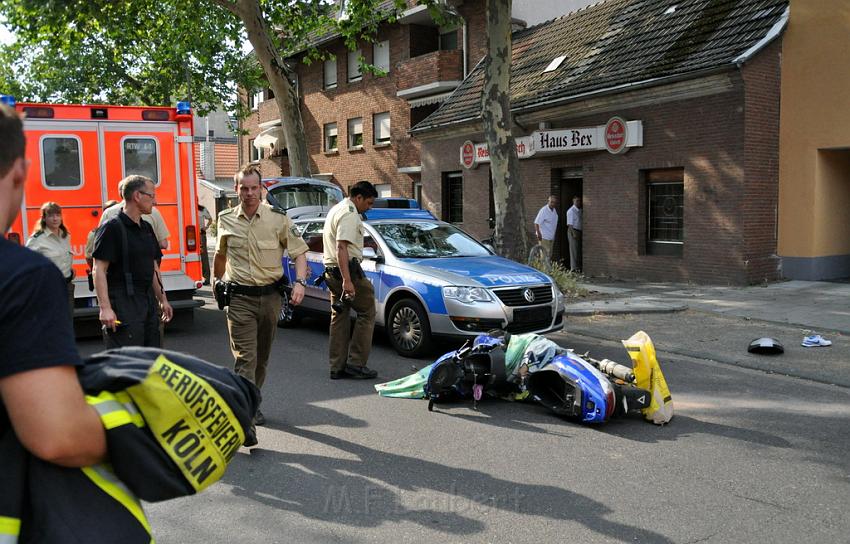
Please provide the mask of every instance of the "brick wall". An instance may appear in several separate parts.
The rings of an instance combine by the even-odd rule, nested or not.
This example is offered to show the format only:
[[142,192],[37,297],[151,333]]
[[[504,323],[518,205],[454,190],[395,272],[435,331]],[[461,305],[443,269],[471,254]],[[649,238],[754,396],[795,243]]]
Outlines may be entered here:
[[238,148],[236,144],[228,144],[216,143],[214,147],[215,159],[215,171],[217,179],[228,178],[232,179],[239,168],[238,152]]
[[203,179],[204,175],[203,176],[202,168],[200,151],[201,143],[194,143],[192,147],[193,147],[193,160],[195,168],[195,177],[198,179]]
[[[385,24],[379,27],[377,41],[390,40],[390,72],[385,78],[364,74],[361,81],[349,83],[347,79],[347,49],[340,39],[323,46],[337,55],[337,89],[323,89],[323,63],[318,62],[308,65],[298,62],[295,70],[298,74],[302,99],[301,109],[312,173],[333,173],[333,181],[345,188],[362,179],[378,184],[390,183],[393,196],[413,196],[413,184],[419,180],[419,175],[398,174],[398,167],[416,166],[420,164],[420,142],[408,134],[410,126],[410,110],[407,101],[396,96],[398,89],[415,86],[406,77],[421,77],[418,72],[399,65],[411,59],[411,48],[425,51],[436,48],[437,31],[434,27]],[[467,21],[470,47],[468,60],[470,70],[486,52],[486,40],[483,1],[467,1],[457,9]],[[242,122],[242,127],[250,135],[239,138],[243,163],[250,155],[247,142],[260,132],[259,124],[281,118],[274,100],[266,100]],[[435,78],[462,79],[462,57],[459,51],[446,51],[430,55]],[[373,141],[373,114],[391,112],[391,143],[386,146],[374,146]],[[363,150],[348,150],[347,121],[356,117],[363,117]],[[286,157],[271,157],[261,161],[260,166],[264,176],[290,175]],[[337,122],[338,138],[338,153],[323,152],[323,126],[332,122]],[[372,43],[361,43],[361,51],[367,62],[372,62]],[[462,47],[462,33],[458,33],[459,47]]]
[[462,51],[458,50],[434,51],[411,59],[401,64],[396,72],[396,85],[399,90],[409,89],[438,81],[458,81],[463,80]]
[[777,222],[779,163],[779,129],[781,40],[777,40],[742,67],[742,75],[745,88],[745,156],[744,167],[746,180],[741,203],[741,213],[746,219],[744,223],[744,235],[747,282],[752,283],[779,279],[779,259],[777,255]]
[[[603,151],[556,155],[520,161],[520,175],[523,182],[527,229],[531,235],[533,218],[551,192],[554,171],[575,166],[583,168],[584,226],[584,270],[587,275],[660,281],[691,281],[710,284],[744,284],[754,280],[752,263],[769,261],[770,248],[751,241],[761,239],[771,227],[770,221],[749,222],[755,204],[763,193],[775,193],[777,176],[770,177],[770,165],[755,181],[751,176],[762,160],[760,155],[749,156],[752,147],[761,148],[770,156],[770,142],[744,145],[748,123],[756,127],[772,114],[754,108],[745,115],[745,81],[733,73],[733,89],[719,94],[570,119],[552,119],[552,128],[580,127],[604,124],[613,114],[644,122],[644,146],[616,156]],[[681,257],[646,255],[646,211],[644,170],[681,167],[684,171],[684,210],[685,240]],[[481,134],[424,142],[422,152],[424,201],[439,216],[441,209],[441,172],[461,170],[458,150],[464,140],[483,141]],[[486,221],[488,214],[488,166],[483,164],[474,170],[464,170],[464,228],[479,238],[490,234]],[[559,228],[564,228],[565,219],[562,212]],[[560,203],[563,212],[572,203]]]
[[[463,17],[467,24],[468,66],[469,72],[486,55],[487,46],[485,6],[484,1],[468,1],[456,8],[458,13]],[[458,36],[459,47],[462,47],[462,32]]]

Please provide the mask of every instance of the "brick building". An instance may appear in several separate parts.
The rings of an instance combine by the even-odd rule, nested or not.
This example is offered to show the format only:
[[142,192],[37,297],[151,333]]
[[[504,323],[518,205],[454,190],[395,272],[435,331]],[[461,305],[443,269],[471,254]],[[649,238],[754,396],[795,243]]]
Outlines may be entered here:
[[[297,74],[302,116],[313,176],[336,182],[344,189],[361,179],[375,183],[382,196],[402,196],[420,198],[420,143],[408,133],[410,128],[434,112],[485,54],[486,46],[484,4],[482,0],[453,0],[446,3],[461,17],[458,25],[439,27],[424,8],[409,0],[408,8],[396,22],[379,25],[375,42],[359,42],[357,51],[350,51],[338,35],[329,35],[316,40],[317,47],[334,55],[333,60],[305,65],[301,54],[289,59]],[[245,97],[253,113],[241,123],[248,136],[241,137],[240,158],[245,162],[259,160],[264,176],[290,175],[283,142],[280,115],[269,88]],[[534,21],[559,15],[565,8],[583,5],[591,0],[572,0],[566,3],[552,2],[542,7],[530,0],[515,0],[515,10]],[[387,75],[362,74],[357,59],[360,54],[367,63],[383,68]],[[389,8],[393,1],[384,1],[383,8]],[[524,21],[516,21],[518,26],[524,26]]]
[[236,202],[236,196],[233,190],[233,177],[239,167],[239,152],[238,139],[234,131],[235,121],[225,112],[217,111],[202,117],[194,117],[194,161],[198,183],[198,193],[199,203],[207,208],[215,219],[219,210],[228,208]]
[[[515,226],[532,230],[531,221],[550,193],[561,196],[556,256],[566,255],[565,214],[574,194],[584,197],[584,271],[587,275],[646,280],[744,284],[776,279],[779,275],[777,247],[780,57],[788,0],[744,0],[732,3],[608,0],[550,22],[514,33],[511,96],[528,224]],[[440,216],[483,238],[489,231],[487,220],[494,212],[479,108],[483,73],[478,66],[441,107],[411,130],[421,144],[423,198]]]

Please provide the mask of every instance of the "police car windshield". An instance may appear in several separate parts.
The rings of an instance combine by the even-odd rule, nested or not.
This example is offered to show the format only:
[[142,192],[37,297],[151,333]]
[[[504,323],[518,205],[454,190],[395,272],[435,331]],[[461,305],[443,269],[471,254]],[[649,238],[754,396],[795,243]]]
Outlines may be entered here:
[[302,184],[290,184],[275,188],[269,191],[274,198],[275,203],[285,210],[300,207],[304,207],[317,206],[325,208],[329,208],[340,202],[343,198],[342,192],[339,188],[333,187],[326,187],[306,183]]
[[452,225],[425,221],[421,222],[385,223],[373,223],[373,228],[379,233],[395,256],[403,258],[481,257],[489,255],[489,251],[476,241]]

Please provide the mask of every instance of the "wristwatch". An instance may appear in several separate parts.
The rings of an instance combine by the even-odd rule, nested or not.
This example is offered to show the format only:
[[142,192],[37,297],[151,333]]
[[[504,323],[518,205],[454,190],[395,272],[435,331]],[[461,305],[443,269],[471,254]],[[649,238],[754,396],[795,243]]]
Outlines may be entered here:
[[294,283],[299,284],[306,288],[307,284],[307,283],[306,279],[302,278],[296,278],[294,282]]

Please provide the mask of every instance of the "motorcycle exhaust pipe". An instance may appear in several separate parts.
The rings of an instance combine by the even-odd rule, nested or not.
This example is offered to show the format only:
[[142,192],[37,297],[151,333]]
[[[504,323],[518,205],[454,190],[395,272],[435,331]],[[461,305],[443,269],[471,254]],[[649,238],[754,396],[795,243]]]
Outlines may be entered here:
[[630,368],[608,359],[598,360],[591,359],[598,369],[605,374],[622,380],[628,383],[634,383],[635,377],[633,370]]

